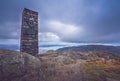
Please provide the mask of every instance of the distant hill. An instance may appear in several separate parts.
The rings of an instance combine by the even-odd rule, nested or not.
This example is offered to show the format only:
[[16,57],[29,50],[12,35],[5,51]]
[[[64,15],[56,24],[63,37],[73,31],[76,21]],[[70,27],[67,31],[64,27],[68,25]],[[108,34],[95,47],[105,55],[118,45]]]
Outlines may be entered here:
[[64,52],[70,50],[77,52],[83,52],[96,51],[100,52],[101,51],[112,52],[110,53],[120,54],[120,46],[112,46],[98,45],[84,45],[82,46],[77,46],[69,47],[61,48],[56,51],[60,52]]

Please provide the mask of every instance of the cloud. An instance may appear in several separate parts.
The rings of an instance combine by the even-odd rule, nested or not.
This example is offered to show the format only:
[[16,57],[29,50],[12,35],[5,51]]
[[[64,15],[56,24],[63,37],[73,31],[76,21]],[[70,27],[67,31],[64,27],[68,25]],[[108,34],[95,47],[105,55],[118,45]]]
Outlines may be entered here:
[[19,39],[20,35],[20,24],[17,22],[5,22],[5,23],[0,25],[0,39]]
[[56,45],[58,44],[54,45],[42,45],[39,47],[60,47],[61,46],[61,47],[66,45]]
[[[76,38],[77,35],[81,36],[83,32],[83,28],[81,27],[79,27],[75,25],[62,22],[53,20],[51,20],[46,23],[49,30],[50,31],[55,33],[60,36],[60,37],[63,41],[70,40],[74,40],[72,39]],[[80,35],[80,33],[81,33],[81,34]]]
[[17,50],[15,51],[19,50],[19,46],[17,45],[10,45],[0,44],[0,49],[6,49],[13,50]]
[[[0,15],[0,39],[19,39],[20,34],[21,20],[20,22],[23,8],[26,7],[39,12],[40,21],[39,22],[39,31],[44,34],[48,32],[53,34],[56,35],[52,37],[49,37],[52,35],[46,36],[48,37],[43,37],[44,41],[48,40],[51,41],[56,40],[60,39],[60,41],[75,42],[85,42],[89,43],[89,42],[93,43],[97,42],[101,43],[114,42],[120,43],[120,36],[119,32],[120,28],[120,9],[119,11],[120,5],[120,0],[50,0],[34,0],[36,1],[31,0],[27,1],[28,0],[21,1],[19,1],[13,0],[9,2],[9,5],[7,0],[3,0],[2,2],[1,0],[0,7],[1,12]],[[53,39],[56,36],[58,37],[58,39]],[[46,35],[42,35],[41,37],[44,36]],[[52,39],[53,40],[49,39],[52,38]]]
[[[43,15],[46,15],[45,20],[41,24],[41,30],[39,31],[48,32],[52,32],[57,34],[62,40],[62,41],[73,42],[83,42],[93,43],[100,42],[98,43],[116,42],[120,42],[118,41],[120,26],[119,20],[120,22],[120,10],[119,12],[120,5],[119,1],[98,0],[90,0],[92,1],[86,0],[70,0],[72,1],[67,0],[61,1],[43,1],[42,3],[42,7],[45,14]],[[72,25],[73,27],[78,29],[78,31],[74,33],[66,29],[69,29],[68,25]],[[48,21],[47,22],[47,23],[44,22]],[[66,25],[68,26],[64,27]],[[77,29],[73,30],[76,31],[76,30]],[[113,34],[112,35],[112,36],[109,35]],[[64,26],[62,25],[64,24]]]
[[19,45],[20,42],[19,39],[1,39],[0,42],[0,44],[11,45]]
[[45,32],[47,33],[39,33],[39,38],[41,42],[55,42],[60,41],[59,35],[58,37],[56,34],[49,32]]

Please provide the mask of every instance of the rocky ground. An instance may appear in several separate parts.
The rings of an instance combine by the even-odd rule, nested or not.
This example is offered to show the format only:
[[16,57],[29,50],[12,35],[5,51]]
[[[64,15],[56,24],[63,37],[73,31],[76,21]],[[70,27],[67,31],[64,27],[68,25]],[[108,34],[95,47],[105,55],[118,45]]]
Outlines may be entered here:
[[[32,56],[26,53],[22,53],[14,51],[6,50],[0,50],[0,81],[120,81],[120,79],[119,78],[115,78],[120,76],[119,71],[120,67],[116,57],[112,62],[108,63],[107,63],[106,58],[102,57],[104,55],[100,55],[104,53],[97,53],[97,56],[96,53],[90,52],[84,53],[80,52],[68,51],[63,53],[59,53],[55,51],[50,50],[43,54]],[[118,72],[112,72],[115,75],[109,76],[109,73],[112,71],[109,72],[109,68],[110,69]],[[109,65],[106,65],[108,64],[111,65],[111,68],[105,67]],[[101,72],[105,72],[105,73],[104,74],[100,74]],[[110,53],[111,57],[112,59],[113,57]],[[101,64],[101,62],[104,63],[104,64]],[[118,63],[117,65],[114,63]],[[115,66],[117,67],[113,67],[113,65]],[[98,67],[102,67],[102,69],[100,68]],[[102,60],[102,61],[100,60],[101,58]],[[107,71],[106,73],[105,71]],[[103,69],[104,68],[106,69]]]

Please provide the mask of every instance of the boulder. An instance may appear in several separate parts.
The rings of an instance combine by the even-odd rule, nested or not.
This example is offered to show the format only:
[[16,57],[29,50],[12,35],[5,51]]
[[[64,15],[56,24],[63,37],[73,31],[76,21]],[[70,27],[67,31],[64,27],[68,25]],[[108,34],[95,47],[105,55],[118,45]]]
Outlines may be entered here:
[[39,59],[29,54],[15,51],[5,50],[0,50],[0,81],[41,81],[39,80],[41,76],[40,70],[42,69],[40,69],[41,63]]

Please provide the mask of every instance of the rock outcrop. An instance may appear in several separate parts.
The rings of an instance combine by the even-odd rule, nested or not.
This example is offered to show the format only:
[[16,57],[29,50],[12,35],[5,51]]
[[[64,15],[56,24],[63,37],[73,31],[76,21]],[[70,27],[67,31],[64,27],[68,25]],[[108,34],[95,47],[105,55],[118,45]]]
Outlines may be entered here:
[[0,81],[39,81],[40,73],[39,75],[40,69],[40,67],[41,63],[39,59],[26,53],[22,53],[14,51],[6,50],[0,50]]
[[[0,50],[0,81],[118,81],[120,80],[119,76],[120,72],[120,66],[119,57],[113,54],[106,52],[82,52],[70,51],[66,51],[63,53],[61,53],[54,51],[51,50],[46,52],[46,53],[34,56],[33,56],[29,54],[15,51],[5,50]],[[106,60],[106,56],[109,56],[109,60],[108,57]]]

